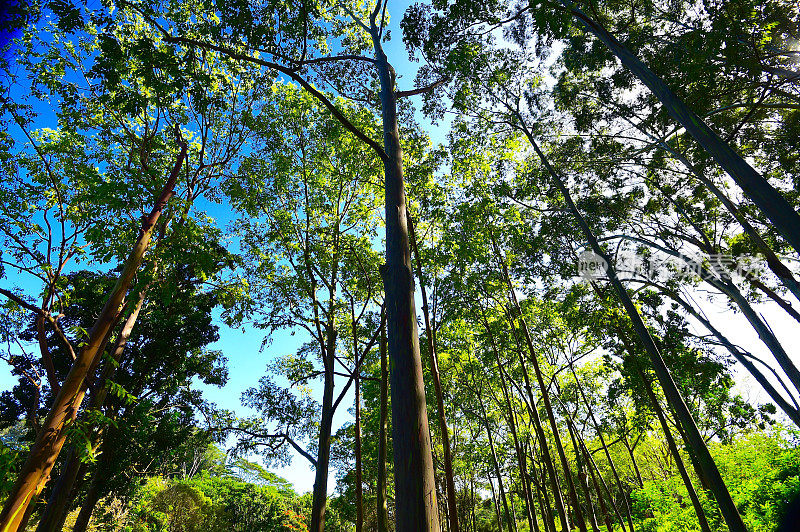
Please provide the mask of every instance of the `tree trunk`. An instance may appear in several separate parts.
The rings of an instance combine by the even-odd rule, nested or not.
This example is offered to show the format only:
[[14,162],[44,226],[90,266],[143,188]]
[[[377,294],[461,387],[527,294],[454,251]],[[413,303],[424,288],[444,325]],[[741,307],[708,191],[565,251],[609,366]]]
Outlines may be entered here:
[[381,45],[381,38],[373,19],[371,30],[380,87],[384,143],[386,242],[386,263],[381,270],[385,288],[387,316],[389,356],[392,360],[391,373],[392,421],[395,485],[396,528],[405,532],[439,532],[439,520],[435,481],[416,318],[403,178],[402,158],[397,117],[397,99],[394,86],[395,76]]
[[351,323],[353,344],[354,370],[354,400],[355,418],[354,425],[355,439],[354,446],[356,469],[355,473],[356,495],[356,532],[362,532],[364,518],[363,509],[363,486],[362,463],[361,402],[360,377],[359,350],[356,318],[353,297],[350,298],[351,316]]
[[533,481],[533,486],[532,493],[535,488],[536,498],[538,502],[544,526],[546,532],[557,532],[555,522],[546,492],[546,487],[544,484],[540,485],[539,480],[539,473],[536,464],[536,458],[533,454],[533,449],[529,446],[528,442],[523,442],[523,449],[526,454],[530,451],[531,453],[530,459],[531,471],[526,473],[528,477],[529,484]]
[[560,191],[569,209],[588,241],[593,252],[605,262],[605,269],[612,285],[628,315],[643,347],[650,357],[660,383],[669,402],[673,407],[711,485],[723,516],[731,532],[745,532],[746,528],[715,463],[695,422],[660,353],[635,305],[618,277],[609,257],[605,254],[587,223],[575,205],[569,192],[561,178],[550,165],[529,131],[523,126],[523,131]]
[[91,331],[87,342],[74,362],[57,395],[31,449],[30,455],[22,467],[15,484],[11,490],[0,517],[0,529],[4,532],[17,532],[21,520],[37,486],[49,475],[65,442],[67,434],[66,425],[75,418],[85,394],[84,382],[91,367],[96,365],[100,347],[109,330],[116,322],[123,299],[129,288],[148,248],[154,227],[163,209],[174,193],[174,187],[187,151],[187,144],[179,137],[181,149],[171,173],[152,210],[143,222],[138,238],[125,263],[124,268]]
[[[500,261],[510,301],[516,313],[522,335],[530,355],[531,360],[552,433],[554,442],[565,477],[571,506],[580,531],[586,532],[586,526],[572,478],[569,466],[560,436],[558,427],[551,404],[548,391],[538,362],[538,358],[524,317],[513,287],[505,261],[493,237],[492,242],[499,261]],[[535,403],[531,405],[535,411]]]
[[[706,491],[710,491],[710,485],[705,477],[698,461],[687,442],[686,435],[677,421],[671,420],[674,423],[686,447],[685,448],[700,483],[701,488]],[[674,419],[674,412],[673,417]]]
[[[592,483],[605,523],[607,532],[612,532],[613,528],[613,522],[609,511],[605,503],[602,491],[597,479],[599,472],[596,474],[592,459],[585,447],[584,443],[579,435],[580,444],[584,459],[588,466],[587,466]],[[613,501],[608,501],[612,504],[613,504]]]
[[700,527],[703,532],[710,532],[710,527],[699,499],[687,471],[675,441],[672,435],[663,410],[658,399],[652,389],[651,384],[640,367],[636,363],[636,371],[644,387],[650,403],[651,403],[664,433],[669,448],[684,483],[698,519]]
[[[93,511],[99,501],[105,494],[107,476],[113,464],[115,463],[117,450],[112,446],[106,445],[97,462],[94,475],[91,481],[72,532],[86,532],[88,526],[90,522]],[[113,432],[113,428],[108,432]]]
[[90,486],[75,522],[72,532],[86,532],[91,519],[92,513],[101,497],[97,479],[97,475],[101,473],[98,471]]
[[53,487],[46,507],[41,516],[35,532],[59,532],[63,527],[67,512],[67,506],[70,501],[70,495],[77,479],[82,465],[80,460],[76,453],[74,448],[71,448],[67,456],[62,470]]
[[522,354],[518,352],[518,357],[526,391],[528,398],[528,402],[527,406],[534,423],[534,427],[541,451],[547,474],[550,481],[553,497],[559,517],[562,531],[567,531],[571,529],[568,515],[563,500],[554,463],[547,442],[529,380],[528,373]]
[[[73,449],[69,454],[62,472],[54,485],[47,505],[40,519],[36,532],[60,532],[66,517],[66,511],[75,483],[78,478],[81,467],[80,459]],[[106,364],[97,383],[97,392],[90,397],[89,409],[100,408],[104,404],[108,391],[105,381],[112,378],[121,359],[126,344],[129,339],[142,307],[149,287],[145,287],[140,294],[136,305],[124,324],[115,343],[111,356],[114,363]],[[96,448],[101,434],[97,434],[93,443]]]
[[[579,438],[585,456],[592,469],[596,473],[596,477],[604,490],[608,498],[615,515],[619,518],[620,526],[624,532],[628,530],[625,525],[625,520],[614,501],[614,497],[603,477],[597,464],[583,441]],[[635,530],[632,524],[632,518],[629,509],[626,504],[626,509],[628,509],[627,517],[630,527],[631,532]],[[621,494],[620,495],[625,500],[627,500],[625,493],[620,485]],[[613,462],[611,464],[613,468]]]
[[605,44],[608,48],[640,81],[646,85],[661,102],[665,109],[717,162],[741,188],[744,192],[764,214],[795,250],[800,252],[800,217],[780,192],[770,185],[768,181],[756,171],[737,153],[712,130],[657,76],[639,59],[612,35],[598,22],[585,15],[579,8],[565,0],[560,1],[582,25]]
[[503,365],[499,357],[499,353],[488,324],[484,319],[484,325],[488,332],[491,346],[498,369],[501,387],[505,403],[505,407],[506,415],[514,444],[524,492],[525,496],[526,512],[529,523],[529,529],[538,531],[538,524],[535,517],[531,492],[527,478],[527,467],[525,454],[518,437],[513,407],[507,385]]
[[[336,340],[337,332],[334,326],[333,313],[330,312],[326,334],[324,383],[323,392],[322,410],[318,440],[318,450],[315,469],[315,480],[313,489],[311,523],[310,532],[324,532],[324,519],[327,501],[327,489],[333,415],[334,375],[333,370],[335,359]],[[332,288],[331,307],[333,306],[336,274],[334,272]]]
[[497,530],[502,532],[503,528],[503,521],[501,515],[500,508],[500,504],[498,500],[496,492],[490,474],[488,480],[489,482],[492,496],[495,510],[496,517],[498,525]]
[[509,412],[511,425],[513,428],[513,432],[512,436],[518,461],[518,465],[520,472],[520,481],[523,492],[527,519],[529,524],[529,530],[539,531],[538,521],[536,515],[531,491],[527,473],[527,461],[525,453],[518,439],[516,428],[515,412],[512,410]]
[[362,467],[361,424],[360,386],[360,380],[357,375],[354,382],[355,390],[355,449],[356,471],[356,508],[357,512],[356,525],[356,532],[361,532],[363,527],[364,514],[363,513],[363,490]]
[[377,524],[378,532],[388,532],[388,508],[386,498],[386,473],[387,451],[388,413],[388,363],[385,324],[381,328],[381,335],[379,348],[381,360],[380,405],[379,435],[378,450],[377,495]]
[[[595,416],[592,408],[587,398],[575,371],[572,362],[570,362],[570,369],[582,399],[587,408],[591,420],[594,428],[599,438],[607,460],[611,469],[621,495],[625,503],[627,520],[631,531],[634,531],[630,506],[626,491],[623,486],[613,459],[611,457],[608,446],[603,435],[599,424]],[[609,489],[609,497],[610,501],[616,512],[616,507]],[[636,470],[638,475],[638,467]],[[598,476],[600,474],[598,469]]]
[[790,405],[772,385],[751,360],[752,355],[742,350],[736,346],[716,328],[712,325],[708,319],[687,302],[676,292],[666,287],[658,286],[658,290],[665,294],[682,307],[700,322],[731,354],[736,360],[744,366],[768,394],[775,404],[779,407],[796,426],[800,427],[800,411],[791,393],[774,370],[770,369],[781,384],[789,397],[796,404]]
[[[800,301],[800,285],[786,265],[780,259],[752,225],[738,207],[728,198],[726,194],[699,170],[695,165],[690,162],[686,156],[669,146],[665,141],[657,138],[644,130],[641,126],[629,121],[640,131],[656,142],[663,149],[674,157],[702,183],[703,183],[735,218],[753,243],[764,255],[768,266],[786,288]],[[790,305],[788,309],[778,301],[777,301],[789,314],[798,319],[797,313]]]
[[750,303],[732,282],[724,280],[721,283],[711,283],[731,298],[741,310],[745,317],[755,330],[762,341],[768,348],[795,388],[796,390],[800,391],[800,371],[786,352],[772,330],[759,314],[752,307]]
[[644,486],[642,477],[634,454],[634,450],[631,446],[628,440],[627,432],[625,427],[622,428],[623,433],[621,437],[621,440],[629,455],[636,479],[636,480],[640,488]]
[[[757,333],[762,342],[766,345],[794,386],[796,390],[800,391],[800,371],[786,352],[778,339],[768,325],[758,314],[727,275],[716,275],[703,265],[699,265],[699,272],[701,279],[730,298],[740,309],[748,321]],[[633,236],[623,236],[619,238],[643,244],[680,259],[684,258],[681,253],[672,249],[658,244],[651,241]]]
[[407,212],[408,225],[411,245],[415,257],[417,276],[419,280],[422,301],[422,305],[430,362],[430,368],[434,383],[437,405],[439,426],[442,437],[444,468],[450,532],[459,532],[459,526],[457,514],[457,506],[449,435],[438,363],[435,338],[430,319],[426,288],[423,280],[420,255],[412,218]]
[[581,451],[576,438],[577,430],[565,407],[564,412],[568,431],[575,455],[576,463],[576,471],[580,486],[584,495],[587,506],[587,514],[590,526],[594,532],[599,532],[599,530],[595,516],[587,480],[587,475],[582,464],[583,463]]
[[490,426],[487,419],[485,407],[480,393],[477,394],[482,411],[481,420],[486,432],[490,447],[490,451],[496,475],[498,480],[498,487],[503,504],[508,528],[508,532],[514,532],[516,527],[512,523],[512,518],[505,491],[502,478],[502,473],[497,456]]

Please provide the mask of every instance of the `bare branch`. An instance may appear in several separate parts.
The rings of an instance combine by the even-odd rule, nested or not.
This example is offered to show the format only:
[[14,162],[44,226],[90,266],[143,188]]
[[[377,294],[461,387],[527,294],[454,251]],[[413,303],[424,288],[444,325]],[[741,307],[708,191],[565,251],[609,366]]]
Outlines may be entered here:
[[396,91],[396,97],[399,98],[413,96],[430,92],[435,89],[449,81],[449,78],[444,77],[427,86],[407,91]]

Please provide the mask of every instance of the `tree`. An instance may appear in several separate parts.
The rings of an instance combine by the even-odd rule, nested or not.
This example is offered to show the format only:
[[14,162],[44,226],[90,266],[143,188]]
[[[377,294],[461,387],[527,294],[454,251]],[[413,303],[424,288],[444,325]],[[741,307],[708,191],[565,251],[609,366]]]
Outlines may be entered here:
[[[229,143],[220,143],[209,135],[208,126],[225,111],[225,103],[217,99],[218,108],[206,116],[205,131],[199,135],[200,144],[191,146],[198,155],[198,165],[175,187],[189,149],[178,127],[190,110],[199,110],[209,102],[190,102],[183,106],[172,99],[184,89],[180,84],[165,85],[170,69],[179,70],[180,61],[165,61],[162,72],[155,72],[146,61],[128,63],[126,69],[113,70],[112,65],[120,62],[120,47],[133,44],[125,39],[123,30],[118,28],[117,41],[109,34],[81,41],[79,48],[59,41],[44,43],[28,32],[26,39],[31,97],[59,96],[65,102],[59,117],[59,131],[45,132],[46,144],[41,144],[29,129],[33,115],[19,102],[4,102],[4,111],[12,116],[30,143],[31,156],[22,156],[27,171],[8,184],[25,193],[35,192],[37,183],[44,188],[42,197],[31,196],[33,203],[18,202],[19,195],[8,195],[7,216],[16,208],[32,223],[42,213],[45,228],[32,233],[23,225],[10,226],[5,235],[15,248],[15,269],[41,279],[47,287],[39,309],[5,288],[3,293],[18,306],[37,315],[42,363],[50,375],[49,383],[58,403],[65,405],[50,412],[63,411],[48,421],[53,427],[38,432],[42,443],[34,449],[46,463],[30,474],[27,483],[46,479],[64,440],[62,421],[76,414],[85,392],[84,380],[97,368],[109,339],[122,313],[124,299],[153,236],[161,241],[171,221],[178,217],[180,230],[195,231],[203,227],[186,221],[186,214],[195,199],[208,190],[208,183],[215,175],[214,166],[230,161],[230,149],[238,143],[235,122],[230,123]],[[69,344],[53,315],[54,305],[64,307],[62,288],[64,267],[84,254],[106,263],[118,258],[123,265],[118,286],[111,292],[109,302],[82,350]],[[57,382],[44,326],[48,322],[76,362],[63,383]],[[99,19],[83,20],[79,12],[69,11],[49,27],[62,39],[77,28],[92,31]],[[182,204],[161,218],[161,213],[177,192]],[[128,86],[117,85],[124,74],[146,74]],[[86,56],[101,52],[94,71],[85,64]],[[138,238],[136,224],[130,218],[137,210],[143,213]],[[126,185],[116,186],[109,176],[130,178]],[[138,110],[148,109],[151,104],[156,116],[137,116]],[[63,78],[64,70],[77,74],[79,82]],[[153,53],[153,49],[138,49],[140,59]],[[159,172],[170,173],[165,185],[158,180]],[[177,149],[171,150],[168,136],[176,136]],[[116,229],[116,238],[108,239],[107,229]],[[38,57],[48,57],[54,62],[34,62]],[[91,165],[93,154],[104,168]],[[49,211],[55,209],[55,224],[51,224]],[[148,94],[147,85],[160,87]],[[169,119],[175,128],[161,125]],[[15,519],[25,518],[23,509]],[[89,141],[93,132],[99,141]],[[20,507],[11,497],[9,504]]]
[[[375,216],[377,160],[365,153],[360,141],[342,141],[342,127],[308,95],[289,85],[276,85],[273,103],[266,105],[253,126],[264,147],[243,161],[239,176],[228,181],[225,190],[242,216],[239,225],[245,253],[245,270],[252,299],[245,304],[252,309],[260,327],[270,332],[284,328],[300,329],[311,338],[296,355],[287,356],[271,366],[270,372],[286,377],[292,387],[301,387],[299,396],[276,384],[271,377],[265,377],[258,388],[247,391],[243,402],[260,412],[262,420],[252,419],[235,429],[248,436],[242,443],[247,450],[263,444],[274,460],[288,444],[309,460],[316,471],[312,523],[322,528],[325,514],[333,416],[351,385],[357,382],[362,359],[376,341],[377,327],[369,332],[364,346],[358,339],[369,309],[375,309],[378,260],[369,243],[377,234],[377,221]],[[312,422],[318,409],[305,386],[318,377],[323,377],[323,390],[319,425]],[[302,448],[298,439],[316,439],[316,459]],[[344,324],[350,325],[350,347],[344,341]],[[335,392],[337,376],[346,377],[344,387]],[[369,126],[370,114],[362,113],[363,128]],[[280,127],[279,118],[285,120],[288,127]],[[277,430],[269,429],[276,422]]]

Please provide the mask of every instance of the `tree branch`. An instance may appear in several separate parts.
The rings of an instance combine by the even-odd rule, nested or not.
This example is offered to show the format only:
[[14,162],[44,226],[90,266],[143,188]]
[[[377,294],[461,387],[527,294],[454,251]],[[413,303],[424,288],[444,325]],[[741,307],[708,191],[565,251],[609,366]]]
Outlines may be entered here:
[[427,86],[418,88],[412,90],[406,91],[397,91],[395,96],[399,99],[400,98],[418,95],[428,93],[449,81],[449,77],[444,77]]
[[387,161],[388,157],[382,147],[353,124],[344,115],[328,98],[292,69],[284,65],[261,59],[217,45],[186,37],[172,35],[159,24],[144,13],[135,6],[130,6],[141,14],[146,20],[157,28],[166,42],[178,44],[186,44],[219,52],[231,58],[257,64],[266,67],[284,74],[297,83],[323,104],[345,128],[372,148],[383,161]]
[[240,427],[232,426],[216,428],[215,431],[222,432],[233,431],[240,432],[255,438],[264,439],[282,439],[290,444],[294,449],[311,463],[315,468],[317,465],[317,461],[304,449],[297,444],[288,434],[284,433],[269,434],[254,432]]

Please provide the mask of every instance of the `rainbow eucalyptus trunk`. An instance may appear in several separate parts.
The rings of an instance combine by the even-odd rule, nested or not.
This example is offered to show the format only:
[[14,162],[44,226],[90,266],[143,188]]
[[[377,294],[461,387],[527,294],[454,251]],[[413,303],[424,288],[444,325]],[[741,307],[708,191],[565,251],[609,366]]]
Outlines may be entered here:
[[85,395],[84,382],[91,368],[96,366],[101,354],[99,350],[118,316],[125,296],[149,246],[153,230],[163,210],[174,193],[174,187],[187,152],[187,144],[179,137],[180,151],[167,182],[156,201],[150,213],[143,221],[139,235],[124,265],[123,270],[89,334],[88,341],[75,360],[56,397],[31,449],[30,455],[24,464],[0,514],[0,531],[5,532],[17,532],[26,510],[38,487],[49,475],[59,455],[67,436],[66,426],[75,418]]
[[405,532],[438,532],[440,527],[424,385],[416,318],[407,221],[402,161],[397,112],[397,95],[395,91],[395,75],[382,48],[381,37],[373,16],[371,23],[371,33],[380,88],[384,143],[386,242],[386,263],[381,271],[385,287],[389,354],[391,362],[392,425],[395,485],[396,528]]
[[[81,469],[81,463],[77,453],[72,450],[69,455],[62,472],[54,485],[47,505],[40,519],[36,532],[59,532],[63,527],[68,503]],[[91,397],[89,409],[99,408],[104,405],[108,392],[108,388],[105,383],[112,378],[121,359],[144,302],[148,288],[144,288],[140,294],[136,305],[133,311],[126,320],[115,343],[111,358],[114,362],[105,365],[98,383],[97,393]],[[97,447],[102,434],[97,434],[93,443],[93,447]]]

